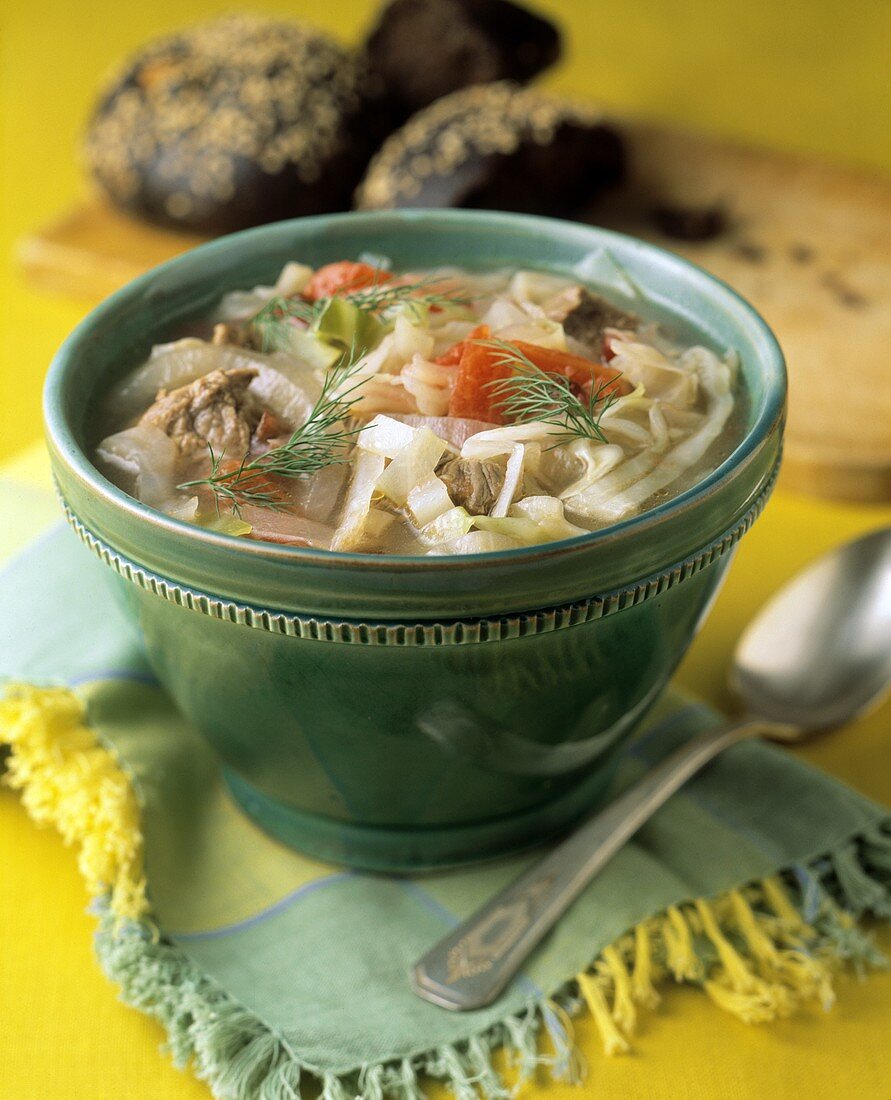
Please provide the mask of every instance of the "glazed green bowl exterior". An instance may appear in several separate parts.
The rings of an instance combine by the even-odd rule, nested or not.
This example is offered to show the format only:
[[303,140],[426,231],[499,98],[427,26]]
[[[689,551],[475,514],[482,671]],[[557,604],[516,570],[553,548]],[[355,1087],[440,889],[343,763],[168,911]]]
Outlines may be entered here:
[[[603,796],[621,745],[660,693],[694,636],[728,566],[732,549],[766,503],[779,464],[786,380],[781,352],[762,319],[726,286],[683,260],[642,242],[578,224],[487,212],[405,211],[300,219],[249,230],[195,249],[134,281],[95,310],[68,339],[51,366],[45,393],[45,416],[54,471],[66,515],[81,537],[101,558],[139,628],[160,682],[218,750],[234,797],[268,832],[316,856],[351,865],[389,870],[455,864],[526,846],[570,824]],[[532,267],[566,273],[578,269],[616,298],[643,291],[647,315],[663,319],[686,338],[739,353],[745,398],[743,439],[726,460],[693,488],[639,516],[592,535],[530,548],[461,557],[381,557],[252,543],[189,526],[148,509],[106,480],[92,464],[96,406],[108,386],[232,290],[273,281],[284,262],[294,259],[316,265],[366,252],[388,256],[397,269],[454,264],[471,268]]]

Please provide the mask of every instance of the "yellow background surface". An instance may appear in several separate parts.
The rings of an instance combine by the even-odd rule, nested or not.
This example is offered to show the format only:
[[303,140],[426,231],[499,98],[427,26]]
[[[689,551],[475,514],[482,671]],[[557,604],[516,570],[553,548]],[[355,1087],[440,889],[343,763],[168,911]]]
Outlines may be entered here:
[[[787,0],[782,4],[733,0],[627,0],[609,5],[591,0],[543,0],[537,6],[561,19],[569,35],[569,57],[546,81],[564,91],[590,95],[610,106],[755,141],[885,168],[891,167],[891,133],[887,121],[891,8],[886,0]],[[203,0],[158,0],[150,4],[6,0],[0,11],[0,456],[10,455],[39,436],[39,389],[46,364],[63,337],[84,313],[84,304],[47,297],[23,285],[10,258],[15,240],[68,205],[83,189],[75,158],[77,140],[102,71],[147,37],[234,5]],[[0,790],[0,1100],[184,1100],[208,1096],[205,1086],[177,1072],[157,1052],[162,1030],[148,1019],[120,1006],[90,956],[93,919],[84,912],[85,894],[73,861],[54,834],[32,828],[13,794]],[[659,1011],[645,1020],[632,1057],[605,1060],[589,1020],[579,1020],[576,1033],[591,1070],[583,1094],[610,1100],[821,1100],[889,1100],[891,1096],[891,974],[861,984],[851,977],[838,980],[839,1004],[829,1017],[812,1012],[765,1028],[748,1027],[722,1013],[696,991],[671,989]],[[720,685],[736,636],[761,600],[821,549],[891,518],[891,508],[853,508],[809,502],[781,492],[745,541],[712,617],[682,667],[680,680],[717,704],[725,702]],[[891,802],[891,706],[864,722],[801,750],[803,755],[887,804]],[[250,7],[306,16],[349,39],[369,20],[370,2],[295,0]],[[13,492],[2,500],[0,534],[7,543],[27,533],[28,519],[12,520]],[[37,449],[11,467],[22,483],[46,480]],[[544,1085],[528,1095],[571,1100],[579,1091]],[[29,522],[41,521],[51,506],[46,503]]]

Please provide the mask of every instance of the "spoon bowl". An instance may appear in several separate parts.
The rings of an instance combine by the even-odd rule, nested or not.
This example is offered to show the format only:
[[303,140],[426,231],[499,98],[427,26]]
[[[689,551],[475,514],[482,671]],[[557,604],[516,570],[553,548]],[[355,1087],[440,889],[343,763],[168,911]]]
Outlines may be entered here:
[[875,532],[826,554],[797,576],[768,603],[744,633],[738,645],[729,677],[730,686],[749,715],[797,727],[799,736],[838,727],[877,704],[891,683],[891,526]]

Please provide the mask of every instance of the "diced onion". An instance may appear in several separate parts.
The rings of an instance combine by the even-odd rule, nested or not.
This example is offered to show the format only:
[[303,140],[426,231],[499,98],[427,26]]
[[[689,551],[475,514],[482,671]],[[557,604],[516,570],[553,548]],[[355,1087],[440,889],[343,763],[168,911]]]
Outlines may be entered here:
[[417,485],[431,475],[447,447],[446,443],[428,429],[423,428],[413,432],[414,437],[410,443],[398,452],[377,480],[376,490],[398,505],[405,505],[410,491]]
[[445,484],[439,477],[434,475],[412,488],[407,497],[407,505],[415,520],[419,525],[423,526],[429,523],[452,508],[452,502]]
[[474,523],[474,518],[462,507],[454,507],[438,517],[421,529],[419,533],[419,538],[422,543],[429,546],[436,546],[441,544],[450,543],[469,532]]
[[177,495],[174,482],[177,451],[175,443],[159,428],[148,425],[138,425],[104,438],[97,447],[97,457],[108,466],[133,478],[135,496],[146,504],[164,511],[171,507],[183,505],[183,498]]
[[414,440],[416,433],[416,429],[407,425],[401,421],[385,415],[377,415],[358,433],[357,445],[367,451],[392,459]]

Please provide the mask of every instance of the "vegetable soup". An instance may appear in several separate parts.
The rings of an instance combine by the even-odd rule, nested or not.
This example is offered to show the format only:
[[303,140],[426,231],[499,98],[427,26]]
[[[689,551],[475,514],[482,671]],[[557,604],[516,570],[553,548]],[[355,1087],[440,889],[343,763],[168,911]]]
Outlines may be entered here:
[[620,521],[681,491],[716,467],[741,439],[735,354],[720,357],[704,346],[684,346],[646,317],[613,303],[571,278],[532,270],[480,272],[450,268],[399,274],[365,262],[341,261],[314,270],[297,262],[286,265],[275,285],[227,294],[202,338],[192,336],[156,346],[147,360],[113,388],[104,407],[107,434],[96,447],[98,465],[115,483],[138,499],[180,520],[247,539],[340,551],[419,555],[467,554],[517,548],[586,534]]

